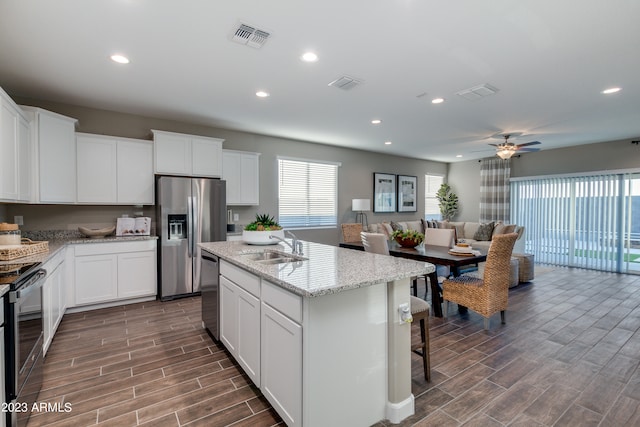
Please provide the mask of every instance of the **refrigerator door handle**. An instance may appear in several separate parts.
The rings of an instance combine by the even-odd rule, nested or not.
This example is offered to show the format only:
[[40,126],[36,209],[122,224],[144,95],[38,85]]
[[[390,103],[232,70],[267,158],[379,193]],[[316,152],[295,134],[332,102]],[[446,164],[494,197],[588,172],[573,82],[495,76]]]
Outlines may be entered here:
[[193,257],[197,256],[197,244],[200,240],[200,235],[199,231],[200,229],[199,202],[199,198],[194,196],[192,199],[192,216],[191,237],[190,241],[191,245],[190,252],[191,250],[191,256]]
[[187,199],[187,204],[188,216],[187,223],[187,253],[189,258],[193,258],[193,243],[194,237],[193,232],[194,222],[194,210],[193,208],[194,198],[189,196]]

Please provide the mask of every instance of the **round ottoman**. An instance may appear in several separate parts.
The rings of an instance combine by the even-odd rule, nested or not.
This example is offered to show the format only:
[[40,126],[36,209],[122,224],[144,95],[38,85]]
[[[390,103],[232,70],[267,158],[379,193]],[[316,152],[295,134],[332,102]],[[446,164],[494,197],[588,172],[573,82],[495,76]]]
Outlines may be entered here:
[[514,257],[511,257],[510,264],[510,279],[509,288],[513,287],[518,285],[519,281],[519,262],[518,258]]
[[523,254],[515,253],[511,255],[519,260],[519,282],[526,282],[530,281],[534,279],[534,254]]

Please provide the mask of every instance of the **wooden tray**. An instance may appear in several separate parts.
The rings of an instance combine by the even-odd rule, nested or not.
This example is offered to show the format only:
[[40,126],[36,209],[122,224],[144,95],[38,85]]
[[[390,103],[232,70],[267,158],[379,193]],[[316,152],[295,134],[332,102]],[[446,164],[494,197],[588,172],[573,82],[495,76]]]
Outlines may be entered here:
[[0,246],[0,261],[7,261],[16,259],[48,251],[48,242],[46,241],[35,242],[28,239],[23,238],[20,246],[13,246],[4,248]]

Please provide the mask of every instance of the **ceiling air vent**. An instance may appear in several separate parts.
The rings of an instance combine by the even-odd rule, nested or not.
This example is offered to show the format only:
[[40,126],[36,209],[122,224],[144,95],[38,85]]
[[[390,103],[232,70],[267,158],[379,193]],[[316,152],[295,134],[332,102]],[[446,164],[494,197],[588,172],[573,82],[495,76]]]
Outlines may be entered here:
[[237,28],[236,28],[232,37],[232,41],[249,46],[255,48],[261,48],[265,44],[267,40],[270,36],[270,32],[264,30],[258,29],[253,26],[248,25],[241,22]]
[[456,94],[468,100],[473,101],[480,99],[484,97],[492,95],[498,92],[498,89],[487,84],[483,84],[469,89],[463,90]]
[[344,90],[349,90],[361,84],[364,81],[358,79],[347,76],[343,76],[328,84],[328,86],[332,86]]

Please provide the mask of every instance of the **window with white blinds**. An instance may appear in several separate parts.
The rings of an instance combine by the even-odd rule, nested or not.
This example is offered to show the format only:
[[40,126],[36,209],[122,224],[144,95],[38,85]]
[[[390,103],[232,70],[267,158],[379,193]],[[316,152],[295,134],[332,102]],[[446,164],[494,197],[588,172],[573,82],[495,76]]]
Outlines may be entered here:
[[337,226],[337,199],[338,171],[339,163],[334,163],[278,157],[279,185],[279,213],[278,222],[285,228],[316,228]]
[[638,220],[633,221],[633,216],[637,217],[640,206],[640,191],[633,186],[638,182],[639,174],[615,173],[584,176],[565,176],[511,181],[511,222],[525,227],[525,236],[526,251],[534,254],[537,262],[615,272],[639,272],[640,266],[640,237]]
[[440,210],[436,194],[444,181],[444,177],[440,175],[435,175],[425,174],[425,209],[424,220],[436,220],[441,218]]

